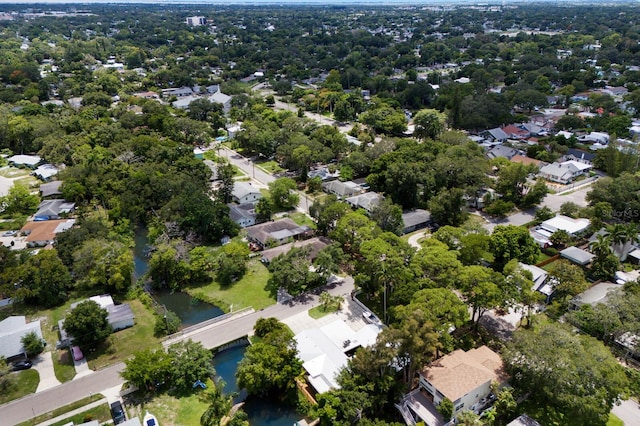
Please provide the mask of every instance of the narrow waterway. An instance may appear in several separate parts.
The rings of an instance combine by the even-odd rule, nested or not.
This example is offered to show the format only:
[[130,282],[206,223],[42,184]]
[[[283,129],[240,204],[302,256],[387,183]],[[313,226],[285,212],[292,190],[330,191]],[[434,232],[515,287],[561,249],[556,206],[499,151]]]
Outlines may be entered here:
[[[245,402],[243,408],[248,415],[250,426],[292,426],[296,422],[301,419],[301,415],[297,413],[293,407],[284,405],[268,400],[249,397]],[[238,364],[244,356],[246,346],[241,346],[228,349],[216,354],[213,361],[217,376],[221,378],[225,382],[224,393],[239,393],[235,400],[238,401],[245,398],[245,394],[238,389],[235,376]]]

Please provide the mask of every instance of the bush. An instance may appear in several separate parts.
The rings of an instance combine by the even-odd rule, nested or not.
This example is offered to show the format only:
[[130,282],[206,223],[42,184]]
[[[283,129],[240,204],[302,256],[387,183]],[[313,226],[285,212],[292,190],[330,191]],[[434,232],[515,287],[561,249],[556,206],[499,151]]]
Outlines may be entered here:
[[487,214],[500,217],[504,216],[511,211],[512,211],[515,206],[513,202],[505,201],[498,199],[493,202],[488,206],[486,206],[484,210]]
[[542,250],[543,253],[547,255],[552,257],[557,255],[558,254],[558,250],[556,248],[552,247],[547,247]]
[[21,342],[29,358],[34,357],[41,353],[44,349],[45,343],[42,338],[35,333],[37,332],[33,331],[28,333],[21,338]]
[[445,421],[446,421],[450,420],[452,416],[454,411],[454,407],[453,402],[449,399],[445,397],[441,402],[436,408],[438,412],[442,415]]
[[154,327],[154,335],[157,337],[173,334],[179,331],[181,324],[181,320],[174,312],[167,310],[166,314],[164,315],[155,314],[156,320]]

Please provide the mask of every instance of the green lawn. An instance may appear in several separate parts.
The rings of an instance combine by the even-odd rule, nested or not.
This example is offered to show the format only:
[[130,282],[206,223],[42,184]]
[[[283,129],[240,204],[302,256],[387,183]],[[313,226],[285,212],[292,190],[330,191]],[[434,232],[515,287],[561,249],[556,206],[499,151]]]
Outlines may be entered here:
[[74,410],[104,398],[103,394],[94,394],[93,396],[87,397],[65,406],[60,407],[48,413],[43,414],[25,422],[21,423],[16,426],[30,426],[36,424],[42,423],[50,419],[57,417]]
[[[179,398],[166,394],[156,395],[152,399],[130,409],[128,413],[142,417],[147,411],[155,415],[160,425],[199,425],[201,416],[209,405],[201,401],[199,396],[200,392],[195,394]],[[213,383],[209,382],[210,386]]]
[[63,383],[72,380],[76,373],[72,358],[68,349],[61,349],[52,351],[52,355],[54,370],[56,377],[59,381]]
[[311,318],[318,319],[337,311],[337,306],[332,306],[327,309],[326,310],[324,306],[320,305],[309,310],[308,313]]
[[40,380],[39,373],[34,369],[30,369],[19,372],[10,373],[8,379],[10,381],[7,388],[0,392],[0,404],[3,404],[13,400],[18,399],[35,392]]
[[624,422],[614,414],[612,413],[609,414],[609,419],[606,424],[606,426],[624,426]]
[[292,220],[298,225],[303,226],[307,226],[311,228],[312,229],[316,229],[316,223],[309,217],[307,215],[300,212],[297,212],[293,213],[289,213],[284,217],[288,217]]
[[90,369],[99,369],[111,364],[121,361],[131,356],[135,352],[147,349],[160,347],[160,340],[154,336],[154,331],[155,319],[153,313],[144,306],[140,300],[127,300],[135,316],[135,324],[133,327],[113,333],[107,340],[105,344],[100,347],[94,352],[86,354]]
[[269,271],[257,258],[253,258],[248,263],[248,270],[242,279],[227,287],[223,287],[216,281],[204,286],[191,288],[186,290],[193,296],[202,296],[202,299],[212,302],[226,312],[230,310],[232,304],[234,310],[247,307],[252,307],[257,310],[276,303],[265,288],[270,275]]
[[0,176],[8,178],[15,178],[29,176],[32,171],[33,170],[13,167],[9,166],[11,167],[0,169]]
[[106,403],[93,408],[60,421],[52,424],[52,426],[62,426],[72,422],[75,424],[80,424],[85,423],[89,421],[96,420],[101,424],[109,421],[112,419],[109,405]]
[[537,259],[536,260],[536,264],[537,264],[546,260],[552,257],[542,252],[541,251]]
[[276,161],[272,160],[271,161],[257,162],[256,161],[256,165],[264,170],[269,173],[272,174],[278,173],[284,171],[284,170]]

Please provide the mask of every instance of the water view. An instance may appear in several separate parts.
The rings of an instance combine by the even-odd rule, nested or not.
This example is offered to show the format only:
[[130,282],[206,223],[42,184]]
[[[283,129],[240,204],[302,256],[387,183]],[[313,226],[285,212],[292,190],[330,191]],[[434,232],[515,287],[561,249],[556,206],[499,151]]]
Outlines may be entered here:
[[[247,399],[243,408],[248,415],[250,426],[291,426],[297,421],[302,417],[291,407],[278,404],[272,401],[255,398]],[[217,375],[225,382],[224,393],[230,393],[239,392],[236,381],[235,376],[238,364],[242,359],[247,348],[244,346],[227,349],[215,355],[213,362]],[[240,400],[245,397],[241,391],[236,400]]]

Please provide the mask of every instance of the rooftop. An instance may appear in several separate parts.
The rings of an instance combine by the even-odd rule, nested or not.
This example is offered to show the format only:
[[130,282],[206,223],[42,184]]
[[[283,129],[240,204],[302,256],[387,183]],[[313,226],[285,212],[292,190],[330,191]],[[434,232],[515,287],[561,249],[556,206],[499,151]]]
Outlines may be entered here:
[[589,219],[579,218],[580,219],[575,219],[562,215],[558,215],[553,218],[547,220],[541,223],[540,227],[548,231],[553,233],[557,230],[563,230],[572,235],[578,234],[585,230],[589,227],[590,223]]
[[568,247],[560,252],[561,256],[575,263],[583,266],[589,264],[595,256],[589,252],[580,248],[572,246],[573,247]]
[[75,223],[75,219],[58,219],[60,220],[55,220],[32,222],[27,222],[20,231],[29,233],[26,238],[26,242],[38,242],[53,241],[57,233],[66,231],[68,229]]
[[459,349],[439,359],[424,367],[421,373],[435,388],[452,401],[455,401],[488,381],[496,381],[500,383],[506,380],[502,359],[499,355],[486,346],[466,351]]
[[579,294],[571,300],[571,304],[577,307],[587,304],[594,306],[599,303],[606,303],[609,292],[622,288],[623,286],[609,282],[602,282],[594,285],[582,293]]

